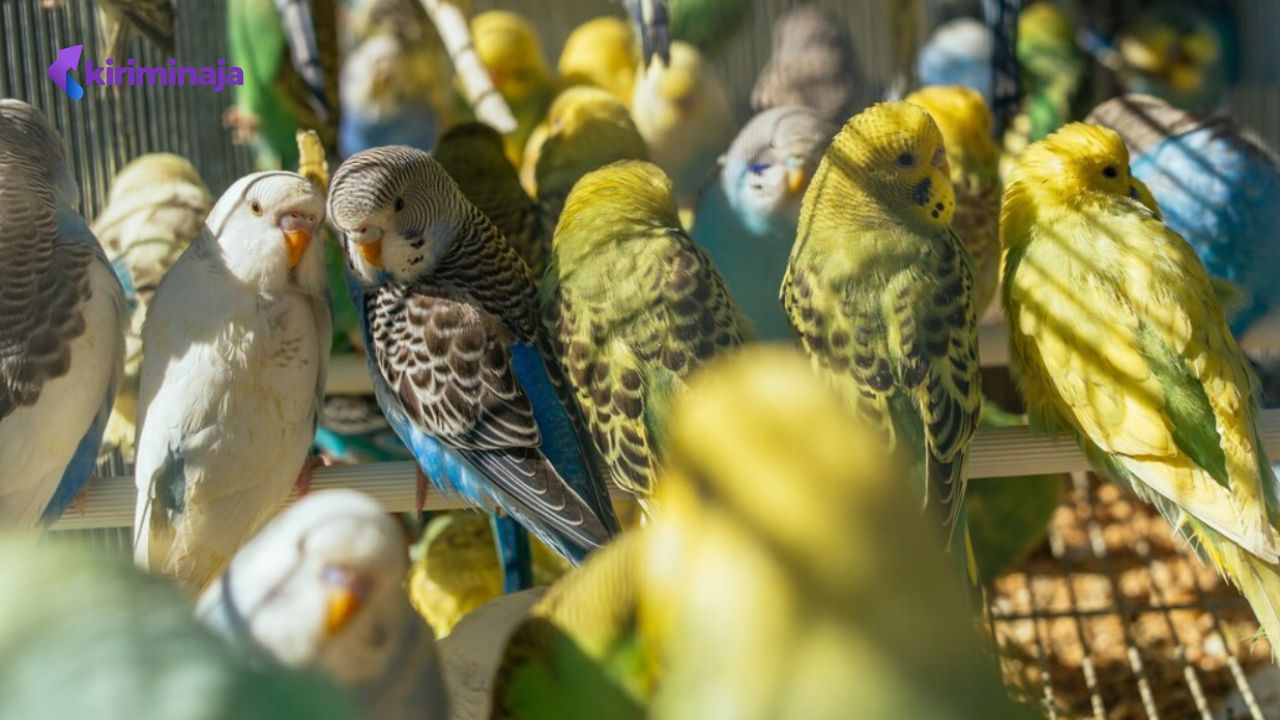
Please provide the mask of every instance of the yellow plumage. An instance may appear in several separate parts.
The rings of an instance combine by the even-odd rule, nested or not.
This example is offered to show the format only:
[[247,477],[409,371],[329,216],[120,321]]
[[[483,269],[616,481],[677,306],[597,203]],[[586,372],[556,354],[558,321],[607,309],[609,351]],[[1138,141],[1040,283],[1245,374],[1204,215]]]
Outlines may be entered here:
[[617,17],[603,16],[584,22],[573,30],[566,40],[558,62],[558,70],[563,83],[567,85],[588,84],[607,90],[624,103],[630,103],[637,72],[640,66],[639,48],[629,24]]
[[554,96],[554,81],[542,51],[541,45],[533,26],[524,18],[514,13],[502,11],[488,11],[475,16],[471,22],[472,38],[477,55],[488,71],[497,91],[506,101],[517,122],[516,130],[504,136],[507,156],[511,163],[518,166],[521,161],[524,147],[532,131],[545,114]]

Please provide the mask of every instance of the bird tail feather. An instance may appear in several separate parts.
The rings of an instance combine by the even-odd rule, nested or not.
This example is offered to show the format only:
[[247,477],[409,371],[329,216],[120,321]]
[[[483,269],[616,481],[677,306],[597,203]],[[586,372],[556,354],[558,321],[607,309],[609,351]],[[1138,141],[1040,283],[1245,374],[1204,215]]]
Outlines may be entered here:
[[1249,552],[1203,523],[1187,516],[1186,522],[1189,535],[1197,545],[1202,554],[1237,588],[1249,603],[1264,633],[1271,642],[1273,659],[1280,660],[1280,566],[1266,561]]

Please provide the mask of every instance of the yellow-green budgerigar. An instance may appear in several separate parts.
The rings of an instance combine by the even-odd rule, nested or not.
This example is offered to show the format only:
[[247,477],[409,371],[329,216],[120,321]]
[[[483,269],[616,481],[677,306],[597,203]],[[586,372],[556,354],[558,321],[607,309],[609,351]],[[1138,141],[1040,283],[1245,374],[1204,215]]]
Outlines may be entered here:
[[649,160],[649,152],[645,142],[625,106],[607,91],[589,86],[570,87],[559,95],[551,107],[546,120],[548,134],[537,156],[529,159],[535,168],[536,197],[544,218],[545,227],[554,229],[568,194],[580,177],[591,171],[620,160]]
[[143,155],[122,168],[113,181],[107,205],[95,220],[93,227],[124,287],[130,320],[125,337],[126,350],[123,381],[119,386],[104,438],[104,445],[118,447],[131,458],[135,433],[139,375],[142,363],[141,331],[149,303],[162,277],[197,235],[214,201],[195,167],[184,157],[166,153]]
[[853,117],[832,141],[805,195],[796,241],[782,288],[782,301],[793,326],[816,367],[865,420],[880,427],[889,448],[906,447],[924,503],[936,511],[949,537],[964,538],[953,530],[962,520],[968,446],[976,429],[981,403],[973,282],[969,253],[949,225],[956,206],[947,156],[938,127],[922,108],[905,102],[880,103]]
[[543,321],[591,431],[595,446],[615,482],[645,504],[653,491],[661,457],[665,414],[672,396],[684,388],[684,378],[717,353],[740,344],[750,337],[749,326],[706,253],[689,238],[680,223],[670,179],[655,165],[641,161],[622,161],[584,175],[570,194],[553,239],[552,258],[539,295]]
[[715,165],[719,155],[731,144],[737,129],[727,90],[722,81],[697,49],[690,44],[678,41],[671,44],[671,60],[669,64],[651,63],[636,81],[631,106],[636,125],[649,147],[653,160],[671,176],[682,206],[690,206]]
[[1096,468],[1150,500],[1213,565],[1242,591],[1274,645],[1280,634],[1280,493],[1259,436],[1255,378],[1230,332],[1210,279],[1191,246],[1146,206],[1130,175],[1128,150],[1116,132],[1095,125],[1071,124],[1032,146],[1018,159],[1004,198],[1000,229],[1004,250],[1002,299],[1010,324],[1012,363],[1036,426],[1072,429]]
[[565,41],[558,63],[558,69],[562,82],[567,85],[588,84],[607,90],[624,103],[630,103],[637,72],[641,62],[639,48],[630,25],[618,17],[602,16],[587,21],[576,27]]
[[441,139],[433,155],[458,185],[467,199],[489,218],[521,256],[530,269],[535,280],[542,275],[548,259],[550,228],[545,228],[535,202],[524,191],[515,168],[505,154],[502,136],[489,126],[478,122],[469,122],[452,127]]
[[974,282],[974,307],[979,316],[992,304],[998,283],[1000,254],[998,227],[1001,189],[998,170],[999,150],[992,137],[992,115],[982,95],[976,91],[962,86],[931,86],[912,93],[904,100],[925,108],[936,123],[943,137],[950,169],[950,177],[956,197],[952,227],[970,252]]
[[555,85],[535,30],[528,20],[515,13],[494,10],[478,14],[471,21],[472,40],[479,58],[489,72],[495,88],[507,102],[517,122],[517,128],[505,136],[506,153],[512,164],[518,165],[522,159],[523,149],[534,127],[542,120],[555,95]]

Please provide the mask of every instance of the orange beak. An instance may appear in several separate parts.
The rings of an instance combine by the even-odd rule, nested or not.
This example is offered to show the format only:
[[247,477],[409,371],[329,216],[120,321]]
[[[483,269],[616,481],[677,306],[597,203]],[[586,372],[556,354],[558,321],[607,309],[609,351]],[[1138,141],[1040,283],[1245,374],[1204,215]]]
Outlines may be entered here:
[[356,244],[357,250],[366,263],[376,268],[382,268],[382,242],[380,239]]
[[327,635],[332,636],[342,631],[360,610],[371,584],[366,578],[346,568],[338,566],[330,566],[324,570],[324,581],[327,586],[327,597],[325,631]]
[[803,169],[797,168],[788,170],[786,178],[787,187],[790,194],[794,196],[801,194],[804,190],[808,179]]
[[310,244],[313,221],[299,213],[289,212],[282,216],[279,223],[280,228],[284,236],[288,255],[288,263],[290,268],[296,267]]

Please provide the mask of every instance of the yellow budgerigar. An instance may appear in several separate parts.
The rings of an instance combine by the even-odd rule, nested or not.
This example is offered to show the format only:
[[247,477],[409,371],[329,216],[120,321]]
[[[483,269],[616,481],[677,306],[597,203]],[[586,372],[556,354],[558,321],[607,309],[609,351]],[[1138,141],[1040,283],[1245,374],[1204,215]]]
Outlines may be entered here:
[[947,156],[938,127],[922,108],[902,101],[876,104],[848,121],[829,147],[805,195],[797,236],[782,289],[782,302],[814,365],[867,420],[881,428],[889,448],[907,447],[918,492],[951,538],[964,539],[965,533],[952,530],[962,524],[968,446],[977,427],[981,403],[976,321],[969,253],[949,225],[956,206]]
[[1280,491],[1259,437],[1255,378],[1229,330],[1209,277],[1189,243],[1170,229],[1142,201],[1142,191],[1131,177],[1127,150],[1118,134],[1096,125],[1070,124],[1029,148],[1017,161],[1005,195],[1000,226],[1004,250],[1002,299],[1010,326],[1013,367],[1036,425],[1072,429],[1096,468],[1153,503],[1246,597],[1275,649],[1280,626]]
[[588,84],[607,90],[624,103],[630,103],[637,72],[640,66],[639,46],[629,24],[617,17],[603,16],[589,20],[576,27],[565,41],[558,63],[558,70],[562,80],[566,85]]
[[515,165],[520,164],[524,146],[534,128],[546,113],[555,93],[554,82],[535,30],[528,20],[514,13],[494,10],[478,14],[471,21],[472,36],[477,54],[489,73],[495,88],[507,102],[517,122],[517,130],[504,136],[508,159]]
[[998,283],[1000,254],[998,227],[1001,188],[998,171],[999,150],[992,137],[992,115],[982,95],[976,91],[962,86],[931,86],[912,93],[904,99],[925,108],[934,120],[943,136],[951,172],[950,177],[957,199],[951,226],[970,252],[974,281],[974,307],[979,316],[992,304]]

